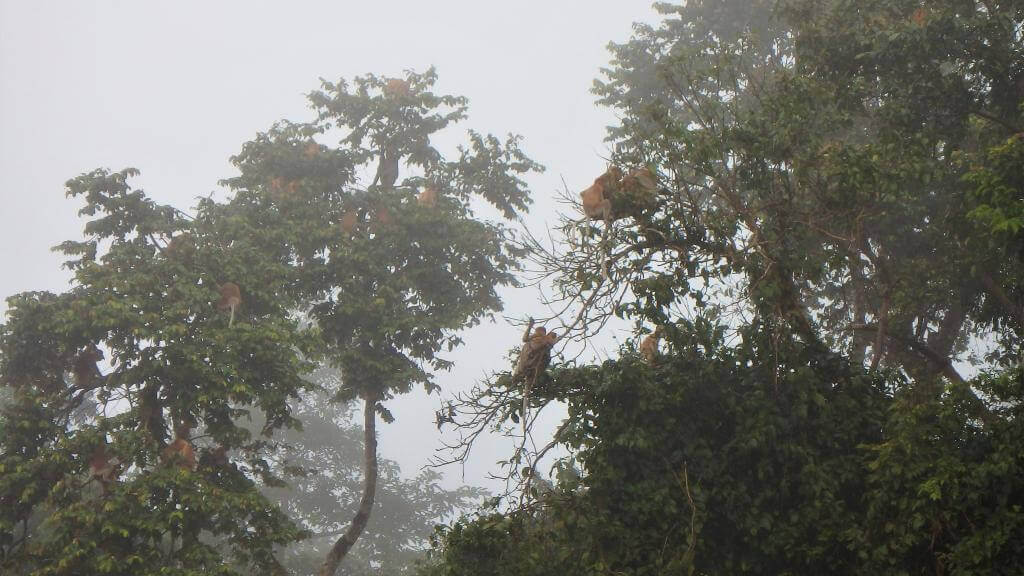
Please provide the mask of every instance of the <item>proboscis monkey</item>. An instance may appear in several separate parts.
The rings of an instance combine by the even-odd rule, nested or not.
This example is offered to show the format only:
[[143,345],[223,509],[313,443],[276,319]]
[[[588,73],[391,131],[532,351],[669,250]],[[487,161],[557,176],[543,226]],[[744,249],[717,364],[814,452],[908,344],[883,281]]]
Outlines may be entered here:
[[623,176],[621,169],[616,166],[612,165],[601,175],[594,182],[602,186],[604,194],[608,197],[614,196],[620,187]]
[[426,186],[419,194],[417,198],[419,205],[426,207],[435,207],[438,199],[438,191],[432,186]]
[[168,257],[173,258],[186,259],[195,251],[195,245],[192,236],[187,232],[182,233],[172,237],[163,253]]
[[94,345],[90,343],[84,350],[77,354],[72,365],[72,369],[76,385],[81,387],[88,386],[100,373],[96,365],[104,356],[103,352]]
[[315,142],[311,141],[306,144],[304,149],[303,154],[307,159],[311,159],[315,157],[319,154],[320,146]]
[[381,151],[375,182],[379,182],[382,187],[389,189],[393,187],[397,180],[399,172],[399,168],[400,154],[395,150],[385,146]]
[[654,364],[658,355],[658,346],[661,336],[662,326],[657,326],[652,333],[648,334],[640,343],[639,350],[646,363],[650,365]]
[[343,231],[347,234],[351,234],[355,229],[358,223],[359,216],[357,210],[347,210],[342,217],[340,225]]
[[611,201],[605,196],[604,187],[600,182],[595,181],[592,185],[583,191],[581,195],[583,210],[586,216],[591,219],[601,219],[608,223],[611,219]]
[[221,297],[217,304],[217,308],[222,311],[230,309],[229,327],[233,326],[233,320],[236,308],[239,307],[242,302],[238,285],[232,282],[227,282],[219,287]]
[[607,247],[610,234],[611,223],[615,218],[612,213],[611,197],[619,190],[622,179],[622,172],[617,166],[611,166],[602,175],[595,179],[593,184],[581,193],[582,206],[587,219],[600,219],[604,221],[605,225],[600,244],[603,255],[601,266],[601,275],[606,280],[610,280],[608,269]]
[[102,486],[105,493],[108,485],[116,479],[119,473],[119,466],[115,459],[111,457],[106,448],[106,444],[102,443],[96,447],[89,460],[89,467],[90,475],[98,480]]
[[612,212],[611,199],[619,189],[622,184],[623,178],[622,172],[617,166],[611,166],[601,175],[595,179],[593,185],[585,190],[581,194],[584,211],[588,218],[595,219],[599,218],[609,223],[613,219]]
[[522,416],[525,435],[529,402],[529,394],[533,384],[547,368],[551,360],[551,351],[558,338],[555,332],[549,332],[543,327],[533,328],[535,321],[531,318],[522,338],[523,344],[512,379],[513,384],[524,383]]
[[639,192],[646,197],[652,195],[658,190],[657,180],[651,171],[645,167],[634,169],[622,180],[622,186],[635,192]]
[[387,80],[383,89],[383,92],[385,96],[393,98],[403,98],[409,96],[411,92],[409,83],[403,79],[393,78]]
[[195,470],[197,465],[194,449],[188,437],[190,430],[187,426],[179,426],[176,432],[174,441],[164,448],[162,456],[165,462],[172,462],[176,461],[182,468],[186,468],[190,470]]
[[527,367],[529,363],[530,352],[532,348],[531,344],[536,341],[543,339],[546,333],[546,328],[542,327],[534,328],[535,321],[531,317],[522,338],[523,345],[521,348],[513,374],[513,383],[518,383],[525,375]]
[[376,214],[376,219],[381,225],[386,226],[390,225],[393,221],[393,218],[389,210],[386,206],[382,206],[377,209]]

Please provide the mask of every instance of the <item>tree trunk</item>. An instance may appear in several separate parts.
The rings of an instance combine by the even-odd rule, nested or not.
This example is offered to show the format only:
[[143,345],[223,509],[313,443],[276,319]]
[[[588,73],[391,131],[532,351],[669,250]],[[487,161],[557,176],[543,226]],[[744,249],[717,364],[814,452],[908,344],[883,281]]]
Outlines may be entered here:
[[[850,268],[852,279],[851,283],[853,295],[852,312],[854,325],[862,325],[866,323],[866,316],[867,312],[866,281],[864,277],[860,253],[851,249],[849,269]],[[867,354],[867,350],[871,343],[870,339],[865,331],[854,331],[852,336],[851,357],[852,364],[863,368]]]
[[333,576],[341,562],[358,539],[368,523],[374,502],[378,472],[378,467],[376,450],[377,444],[375,433],[375,416],[376,396],[367,396],[364,401],[364,488],[360,503],[359,508],[349,527],[341,537],[333,545],[319,573],[320,576]]

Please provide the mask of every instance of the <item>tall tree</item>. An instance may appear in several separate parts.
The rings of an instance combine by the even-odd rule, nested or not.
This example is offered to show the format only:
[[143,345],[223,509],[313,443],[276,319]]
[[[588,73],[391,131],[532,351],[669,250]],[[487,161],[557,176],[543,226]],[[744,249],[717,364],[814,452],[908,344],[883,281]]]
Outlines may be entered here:
[[[245,146],[234,161],[242,174],[226,182],[237,192],[231,205],[248,221],[265,228],[294,263],[293,297],[303,301],[326,343],[328,360],[342,372],[342,382],[333,394],[338,401],[363,400],[365,482],[359,508],[347,531],[337,539],[319,573],[332,575],[366,526],[373,506],[377,477],[375,424],[377,414],[391,420],[383,402],[419,383],[434,390],[430,369],[447,369],[452,364],[438,354],[461,343],[456,331],[501,308],[496,288],[512,283],[519,253],[510,242],[512,232],[503,224],[476,218],[471,199],[480,198],[509,220],[528,207],[529,196],[520,175],[541,168],[521,153],[517,137],[497,138],[469,132],[468,144],[449,160],[430,141],[437,133],[466,116],[465,98],[433,94],[434,70],[423,73],[407,73],[403,78],[359,77],[353,82],[324,83],[323,89],[309,95],[318,120],[306,124],[280,123]],[[337,149],[321,142],[330,138],[339,142]]]
[[[314,574],[338,535],[345,531],[347,520],[358,506],[362,477],[363,434],[352,418],[354,405],[333,403],[323,387],[295,401],[294,414],[303,423],[302,430],[286,430],[279,452],[271,463],[288,482],[289,486],[267,487],[262,491],[310,534],[309,538],[289,546],[281,552],[281,562],[294,574]],[[365,531],[345,560],[346,574],[408,574],[424,554],[435,525],[475,506],[484,492],[467,486],[448,491],[440,485],[440,473],[429,468],[411,478],[405,477],[396,462],[381,457],[374,515],[370,518]],[[316,382],[329,382],[338,375],[334,370],[318,370]]]
[[[625,121],[610,131],[621,163],[654,167],[665,190],[645,217],[615,228],[614,278],[630,279],[648,317],[688,296],[700,306],[714,286],[740,287],[744,307],[779,329],[868,361],[872,367],[893,366],[920,383],[964,380],[958,366],[968,341],[992,333],[1019,351],[1023,271],[1009,244],[988,242],[977,227],[979,198],[972,174],[989,164],[987,149],[1000,145],[1020,130],[1023,77],[1019,9],[985,2],[791,2],[688,2],[685,7],[661,6],[667,18],[659,28],[641,27],[633,41],[614,48],[615,65],[595,88],[602,102],[619,110]],[[678,266],[670,264],[653,273],[641,271],[645,262],[682,262],[701,279],[696,284],[672,279]]]
[[[156,204],[126,182],[135,172],[96,171],[68,182],[69,194],[85,199],[86,240],[61,245],[75,274],[74,287],[64,294],[28,293],[9,298],[9,317],[0,334],[0,379],[11,395],[1,419],[0,544],[4,569],[38,574],[283,572],[273,550],[307,535],[259,490],[282,483],[273,464],[278,429],[299,426],[288,403],[311,386],[303,377],[321,357],[340,369],[344,380],[329,393],[335,401],[363,400],[364,480],[358,513],[331,549],[320,573],[333,574],[366,525],[374,502],[378,473],[375,429],[377,413],[391,420],[383,402],[419,383],[434,390],[431,371],[451,366],[439,353],[461,343],[456,331],[501,308],[497,288],[512,283],[518,255],[506,225],[476,217],[478,196],[509,220],[528,207],[529,197],[520,175],[541,168],[523,155],[514,136],[503,140],[470,132],[468,144],[449,161],[430,142],[438,132],[465,116],[466,99],[432,94],[434,71],[397,78],[358,77],[352,90],[344,80],[310,96],[318,119],[306,124],[282,122],[244,146],[235,160],[241,174],[227,181],[236,194],[226,203],[202,200],[192,216]],[[256,435],[241,420],[257,421]]]
[[[0,542],[4,572],[30,574],[132,573],[219,574],[282,572],[272,548],[298,539],[302,532],[259,492],[258,485],[277,482],[263,459],[274,430],[295,424],[287,402],[308,386],[301,377],[317,353],[316,339],[288,313],[296,304],[283,294],[289,268],[279,252],[267,248],[266,238],[226,207],[204,199],[190,218],[170,207],[157,205],[127,183],[134,170],[113,173],[99,170],[68,181],[68,195],[84,199],[85,240],[61,245],[75,278],[71,289],[63,294],[27,293],[9,297],[8,321],[0,332],[0,379],[11,395],[0,420]],[[235,424],[245,414],[259,414],[262,433],[256,436]],[[219,307],[228,285],[236,286],[235,319]]]
[[[615,314],[663,331],[666,349],[638,364],[633,347],[599,366],[555,366],[530,390],[530,406],[567,402],[570,416],[521,472],[528,488],[540,458],[559,444],[582,463],[583,476],[556,497],[542,496],[513,514],[459,523],[443,535],[438,574],[474,574],[481,556],[513,559],[483,566],[499,573],[611,573],[751,573],[1008,574],[1024,565],[1020,510],[1021,430],[1024,279],[1021,256],[1021,130],[1024,107],[1024,12],[1018,2],[788,0],[780,1],[698,1],[658,5],[665,18],[656,26],[639,25],[631,41],[613,47],[613,61],[594,91],[621,119],[608,133],[615,151],[608,170],[583,189],[581,212],[566,216],[564,242],[550,250],[536,242],[534,256],[559,287],[570,337],[588,338]],[[484,384],[460,407],[464,426],[489,426],[519,414],[524,388],[503,376]],[[544,544],[542,559],[516,544],[519,536]]]

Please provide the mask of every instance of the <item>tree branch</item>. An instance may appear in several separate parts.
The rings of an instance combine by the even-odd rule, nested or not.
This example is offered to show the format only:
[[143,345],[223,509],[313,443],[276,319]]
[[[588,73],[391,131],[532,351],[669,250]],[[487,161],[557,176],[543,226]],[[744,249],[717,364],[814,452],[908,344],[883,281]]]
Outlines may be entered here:
[[364,488],[358,510],[349,527],[341,537],[333,545],[319,573],[320,576],[333,576],[342,561],[363,532],[369,520],[374,502],[378,474],[377,451],[377,442],[375,434],[376,398],[373,394],[367,394],[364,401]]
[[879,317],[876,338],[874,345],[873,355],[870,367],[872,371],[876,370],[885,354],[886,338],[888,330],[889,309],[891,304],[891,297],[887,288],[879,312]]
[[970,113],[984,119],[1001,126],[1013,132],[1019,132],[1022,130],[1015,125],[985,111],[978,109],[972,109]]
[[[926,345],[916,340],[902,337],[891,334],[885,334],[887,340],[901,345],[908,350],[915,352],[931,363],[943,375],[955,383],[965,383],[964,379],[956,370],[949,359],[933,350]],[[854,324],[850,326],[852,330],[860,330],[876,332],[878,334],[883,334],[882,330],[878,325],[872,324]]]
[[962,298],[956,298],[946,313],[937,331],[928,338],[928,347],[940,355],[947,358],[951,356],[957,338],[962,328],[966,318],[966,311]]

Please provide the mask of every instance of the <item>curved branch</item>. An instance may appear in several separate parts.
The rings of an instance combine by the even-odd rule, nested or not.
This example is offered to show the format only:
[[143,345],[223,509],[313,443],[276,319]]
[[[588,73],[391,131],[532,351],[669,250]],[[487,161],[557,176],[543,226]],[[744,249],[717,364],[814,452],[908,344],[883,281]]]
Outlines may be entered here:
[[333,576],[341,562],[361,535],[368,523],[374,502],[378,474],[377,451],[377,442],[375,434],[376,397],[368,394],[364,401],[364,488],[358,510],[347,530],[333,545],[319,573],[320,576]]

